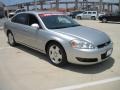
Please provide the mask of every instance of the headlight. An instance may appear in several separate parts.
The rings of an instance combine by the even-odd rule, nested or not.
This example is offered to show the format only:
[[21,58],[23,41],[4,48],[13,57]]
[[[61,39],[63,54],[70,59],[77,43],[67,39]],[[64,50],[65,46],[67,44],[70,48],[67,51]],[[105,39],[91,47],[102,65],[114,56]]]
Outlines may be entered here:
[[95,48],[93,44],[88,42],[84,40],[73,40],[70,42],[72,47],[74,48],[87,49],[94,49]]

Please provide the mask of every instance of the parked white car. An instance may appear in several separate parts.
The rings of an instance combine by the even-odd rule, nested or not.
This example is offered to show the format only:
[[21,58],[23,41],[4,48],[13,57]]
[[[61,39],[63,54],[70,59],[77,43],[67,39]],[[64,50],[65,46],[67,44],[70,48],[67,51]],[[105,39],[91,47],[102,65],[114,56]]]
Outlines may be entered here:
[[77,15],[76,18],[77,19],[89,19],[96,20],[98,16],[98,15],[97,11],[85,11],[82,13]]
[[9,18],[13,17],[15,14],[26,11],[25,9],[18,9],[14,12],[10,12],[8,16],[9,16]]

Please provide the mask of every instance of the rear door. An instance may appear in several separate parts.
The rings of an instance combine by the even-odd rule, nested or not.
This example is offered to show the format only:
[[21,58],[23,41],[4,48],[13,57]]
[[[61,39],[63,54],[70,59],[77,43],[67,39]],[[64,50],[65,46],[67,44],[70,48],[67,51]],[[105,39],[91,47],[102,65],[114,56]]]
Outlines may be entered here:
[[27,14],[25,14],[21,13],[23,14],[19,14],[12,18],[11,22],[13,22],[9,25],[10,29],[11,31],[12,29],[12,32],[14,35],[16,41],[18,42],[25,43],[26,39],[26,32],[25,28],[27,25]]
[[39,30],[36,28],[32,27],[32,24],[38,24],[39,26],[39,22],[37,18],[34,14],[27,14],[27,24],[24,28],[24,32],[25,38],[26,38],[24,43],[32,47],[36,48],[37,44],[36,46],[37,37],[37,34]]
[[83,14],[82,18],[85,19],[87,18],[87,14],[89,14],[87,12],[83,12]]
[[15,34],[13,35],[15,35],[15,39],[19,42],[35,48],[36,48],[36,39],[37,39],[36,35],[38,31],[38,29],[32,27],[31,25],[35,23],[37,23],[39,26],[39,22],[35,16],[31,14],[23,13],[22,14],[18,14],[15,18],[12,19],[13,24],[12,25],[12,29]]

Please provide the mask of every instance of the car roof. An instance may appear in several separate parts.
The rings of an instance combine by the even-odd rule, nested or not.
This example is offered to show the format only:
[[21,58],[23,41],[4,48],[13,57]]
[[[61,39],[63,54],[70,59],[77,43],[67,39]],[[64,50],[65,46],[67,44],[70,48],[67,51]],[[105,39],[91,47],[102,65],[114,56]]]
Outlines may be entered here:
[[22,12],[20,13],[24,13],[35,14],[65,14],[63,12],[51,11],[24,11],[26,12]]

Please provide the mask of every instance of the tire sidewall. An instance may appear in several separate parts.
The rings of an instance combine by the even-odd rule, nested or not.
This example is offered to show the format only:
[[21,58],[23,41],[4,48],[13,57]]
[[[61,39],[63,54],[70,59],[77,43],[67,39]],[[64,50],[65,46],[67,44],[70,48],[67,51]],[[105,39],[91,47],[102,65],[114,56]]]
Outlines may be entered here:
[[92,15],[91,20],[96,20],[95,16],[93,16]]
[[81,20],[81,16],[78,16],[78,19]]
[[105,19],[104,17],[102,20],[103,23],[106,23],[107,21],[106,17]]
[[[8,34],[8,42],[10,46],[15,46],[16,42],[15,42],[13,34],[10,32]],[[11,43],[9,37],[10,39],[9,35],[11,34],[13,38],[13,43]]]
[[[60,67],[65,66],[66,63],[67,65],[67,59],[65,51],[61,45],[57,43],[50,43],[47,48],[47,56],[49,57],[50,63],[51,63],[56,66]],[[62,55],[62,61],[58,64],[54,63],[51,59],[49,53],[50,47],[52,46],[55,45],[59,48]]]

